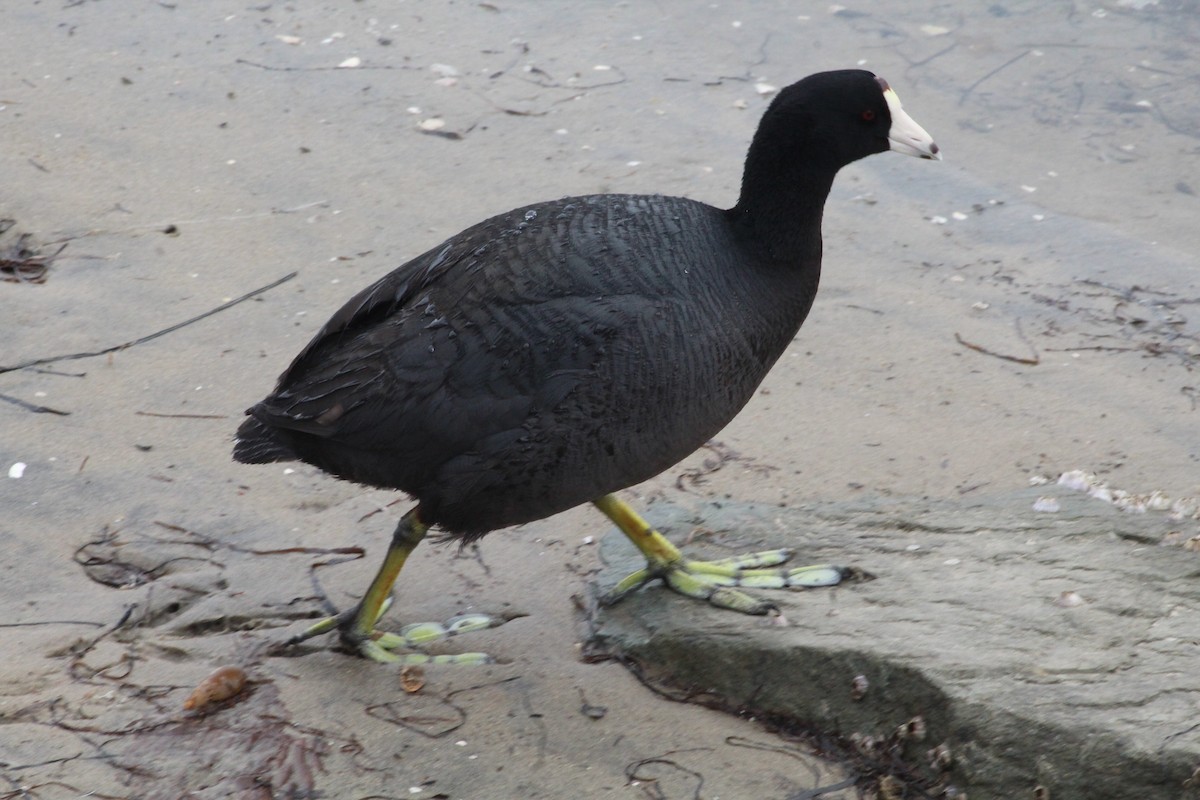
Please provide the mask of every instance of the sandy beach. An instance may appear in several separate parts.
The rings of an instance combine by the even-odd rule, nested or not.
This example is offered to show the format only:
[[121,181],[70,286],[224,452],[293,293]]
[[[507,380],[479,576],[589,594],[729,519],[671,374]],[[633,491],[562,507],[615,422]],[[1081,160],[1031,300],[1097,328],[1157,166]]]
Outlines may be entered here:
[[[1087,469],[1115,488],[1176,498],[1200,495],[1200,271],[1200,84],[1200,20],[1193,3],[1117,2],[953,8],[943,5],[532,3],[138,4],[95,1],[6,5],[0,115],[4,258],[19,263],[16,240],[50,264],[43,274],[8,268],[0,289],[0,591],[0,797],[301,798],[847,798],[846,771],[742,718],[659,698],[617,663],[585,663],[580,614],[609,524],[589,507],[486,537],[476,548],[422,545],[405,571],[388,621],[397,626],[476,610],[515,618],[508,625],[447,642],[441,651],[486,650],[506,663],[479,668],[427,667],[420,691],[406,693],[396,670],[344,655],[319,639],[283,654],[272,648],[320,612],[322,595],[343,608],[363,590],[408,499],[337,481],[301,464],[246,467],[231,461],[232,431],[312,334],[357,289],[478,220],[534,200],[600,192],[661,193],[732,205],[747,144],[774,90],[817,70],[860,66],[885,77],[945,153],[941,164],[883,154],[843,169],[826,208],[823,284],[809,320],[750,405],[707,449],[622,496],[647,508],[725,498],[783,506],[864,498],[957,498],[1027,487],[1031,477]],[[243,667],[251,683],[239,698],[201,713],[184,713],[182,702],[205,675],[226,663]],[[1196,520],[1182,520],[1180,542],[1200,533]]]

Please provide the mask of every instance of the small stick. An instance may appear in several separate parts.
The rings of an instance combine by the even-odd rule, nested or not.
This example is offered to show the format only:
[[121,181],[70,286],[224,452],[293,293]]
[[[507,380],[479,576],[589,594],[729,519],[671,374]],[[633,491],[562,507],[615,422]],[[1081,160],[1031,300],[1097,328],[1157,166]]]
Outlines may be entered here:
[[265,286],[261,287],[199,315],[143,337],[96,351],[61,355],[36,359],[10,366],[0,366],[0,374],[33,366],[67,360],[72,360],[105,355],[147,342],[173,332],[229,308],[255,296],[274,288],[294,278],[298,273],[292,272]]
[[48,413],[63,416],[70,415],[71,412],[60,410],[45,406],[30,403],[21,399],[4,394],[0,394],[0,401],[9,402],[34,413]]
[[1008,67],[1030,54],[1033,50],[1026,50],[992,70],[974,82],[963,91],[958,102],[960,106],[964,104],[970,94],[983,83]]
[[1030,358],[1014,356],[995,352],[987,349],[979,345],[966,341],[956,332],[955,337],[957,342],[966,347],[981,353],[1002,359],[1018,363],[1030,365],[1038,365],[1040,362],[1040,358],[1036,356]]

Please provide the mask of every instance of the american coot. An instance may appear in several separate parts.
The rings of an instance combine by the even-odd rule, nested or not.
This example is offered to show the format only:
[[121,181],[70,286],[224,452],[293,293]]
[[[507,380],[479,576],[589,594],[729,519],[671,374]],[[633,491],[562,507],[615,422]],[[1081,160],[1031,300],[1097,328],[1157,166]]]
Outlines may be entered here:
[[[814,74],[782,90],[765,112],[747,155],[739,201],[727,211],[685,198],[618,194],[571,197],[523,207],[476,224],[405,264],[356,295],[332,317],[285,371],[272,395],[251,408],[238,431],[233,457],[244,464],[299,460],[357,484],[407,491],[418,503],[400,520],[380,571],[357,606],[310,628],[293,641],[337,628],[344,643],[375,660],[394,661],[393,648],[444,632],[430,625],[404,636],[374,631],[407,556],[433,526],[467,543],[493,530],[542,518],[589,501],[608,516],[646,556],[647,566],[618,585],[612,600],[656,577],[686,595],[746,613],[764,614],[775,607],[734,588],[833,585],[845,576],[839,567],[778,568],[792,554],[781,549],[713,563],[690,560],[612,493],[655,476],[701,446],[736,415],[795,336],[817,293],[822,251],[821,214],[835,175],[846,164],[885,149],[939,160],[938,145],[904,111],[889,84],[867,71],[847,70]],[[490,624],[484,617],[466,617],[450,625],[461,629]]]

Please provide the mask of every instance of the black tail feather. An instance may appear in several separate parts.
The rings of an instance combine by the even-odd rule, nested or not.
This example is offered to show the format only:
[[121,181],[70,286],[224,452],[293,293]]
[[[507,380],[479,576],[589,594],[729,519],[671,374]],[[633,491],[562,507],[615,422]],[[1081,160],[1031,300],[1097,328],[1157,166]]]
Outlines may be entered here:
[[245,464],[256,464],[298,460],[297,455],[285,444],[277,440],[277,433],[254,416],[249,416],[238,429],[233,452],[234,460]]

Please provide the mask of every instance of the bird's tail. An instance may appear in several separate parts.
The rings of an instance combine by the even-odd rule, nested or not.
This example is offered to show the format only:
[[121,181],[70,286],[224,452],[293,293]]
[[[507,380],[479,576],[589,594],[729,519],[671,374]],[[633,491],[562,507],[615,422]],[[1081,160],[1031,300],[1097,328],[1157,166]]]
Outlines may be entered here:
[[256,464],[297,460],[296,454],[285,444],[278,440],[276,431],[254,416],[250,416],[238,427],[233,453],[234,460],[248,464]]

